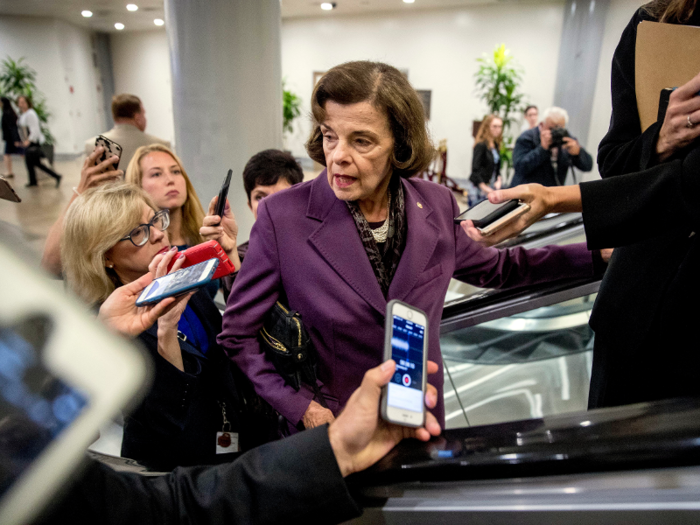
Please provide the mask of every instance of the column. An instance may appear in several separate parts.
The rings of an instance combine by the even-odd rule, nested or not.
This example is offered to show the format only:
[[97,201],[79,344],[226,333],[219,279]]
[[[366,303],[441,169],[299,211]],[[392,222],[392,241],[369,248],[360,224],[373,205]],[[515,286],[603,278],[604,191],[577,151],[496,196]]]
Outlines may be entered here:
[[247,240],[253,223],[242,181],[242,172],[246,162],[254,154],[264,149],[282,147],[281,30],[280,0],[165,0],[165,18],[171,59],[175,146],[206,210],[209,202],[218,192],[229,167],[234,171],[229,193],[229,199],[239,226],[239,243]]

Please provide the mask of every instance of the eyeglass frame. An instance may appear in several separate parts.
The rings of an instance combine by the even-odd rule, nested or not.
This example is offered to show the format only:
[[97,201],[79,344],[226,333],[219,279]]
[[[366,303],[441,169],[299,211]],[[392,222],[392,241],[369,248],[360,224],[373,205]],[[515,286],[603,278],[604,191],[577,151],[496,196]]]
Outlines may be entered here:
[[[124,241],[129,241],[138,248],[143,246],[149,241],[150,237],[150,228],[153,227],[155,228],[154,221],[159,217],[163,217],[166,219],[164,221],[165,225],[163,229],[158,231],[165,231],[170,224],[169,209],[162,209],[154,214],[153,218],[147,223],[143,223],[132,229],[127,236],[119,240],[119,242]],[[137,244],[133,241],[132,236],[137,229],[146,226],[146,235],[144,240],[141,244]]]

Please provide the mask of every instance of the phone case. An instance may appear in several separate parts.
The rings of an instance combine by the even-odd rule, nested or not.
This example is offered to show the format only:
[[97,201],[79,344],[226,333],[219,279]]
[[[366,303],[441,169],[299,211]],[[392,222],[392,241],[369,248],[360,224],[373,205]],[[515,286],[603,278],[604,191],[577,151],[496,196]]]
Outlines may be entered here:
[[227,197],[229,190],[231,179],[233,171],[229,168],[228,172],[217,199],[217,206],[215,211],[215,215],[222,217],[223,213],[225,209],[225,205]]
[[108,158],[114,155],[118,156],[120,159],[115,163],[113,163],[114,170],[117,170],[119,165],[119,161],[121,159],[122,151],[122,147],[117,143],[99,134],[95,142],[95,148],[102,146],[104,149],[103,153],[99,159],[98,158],[98,163],[104,162]]
[[[500,206],[500,207],[489,214],[479,219],[471,219],[475,227],[480,228],[484,227],[488,225],[514,210],[519,204],[519,200],[510,200]],[[465,216],[471,212],[476,211],[481,203],[478,204],[462,213],[457,217],[454,218],[454,222],[458,224],[469,218]]]
[[7,200],[13,202],[21,202],[21,200],[12,187],[9,182],[4,177],[0,176],[0,199]]
[[[219,265],[211,280],[214,280],[230,274],[236,271],[235,266],[217,241],[213,240],[188,248],[184,252],[186,259],[181,268],[186,268],[210,259],[215,258],[219,260]],[[168,271],[170,271],[176,260],[174,257],[168,267]]]
[[530,210],[530,205],[521,202],[517,208],[484,228],[479,228],[480,233],[484,236],[488,236],[494,233],[513,220]]
[[[162,291],[154,296],[147,299],[141,299],[145,296],[150,295],[145,293],[149,288],[148,286],[143,290],[136,302],[136,306],[143,306],[157,303],[168,297],[176,297],[185,294],[185,293],[202,287],[208,284],[212,279],[213,274],[215,273],[219,263],[219,260],[214,260],[214,264],[205,279],[194,283],[191,283],[175,290],[169,291],[164,296]],[[181,271],[185,269],[181,267],[181,269],[171,274],[158,278],[161,279],[170,275],[176,275]],[[199,264],[205,265],[205,261]],[[154,282],[158,281],[157,278]]]
[[[422,380],[422,389],[424,398],[427,386],[427,357],[428,349],[427,344],[429,336],[428,317],[425,312],[413,306],[398,300],[392,300],[387,305],[385,320],[385,333],[384,356],[382,363],[392,358],[392,348],[391,341],[392,337],[393,319],[392,312],[394,304],[399,304],[404,306],[425,316],[426,322],[424,333],[423,369]],[[382,387],[381,406],[381,416],[385,421],[396,424],[401,424],[390,419],[387,412],[388,384]],[[406,425],[402,423],[405,426],[414,426],[417,428],[425,425],[425,418],[426,408],[423,404],[423,421],[417,425]]]

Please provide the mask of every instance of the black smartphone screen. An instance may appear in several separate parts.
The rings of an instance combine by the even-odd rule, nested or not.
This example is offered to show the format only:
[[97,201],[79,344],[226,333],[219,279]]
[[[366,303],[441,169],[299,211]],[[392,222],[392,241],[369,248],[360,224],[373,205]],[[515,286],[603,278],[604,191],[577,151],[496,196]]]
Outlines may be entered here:
[[494,204],[487,200],[481,202],[454,218],[455,223],[459,223],[465,220],[472,220],[475,227],[482,228],[494,222],[517,208],[520,204],[518,200],[513,199],[504,203]]
[[225,209],[225,206],[231,180],[232,174],[233,173],[231,169],[229,169],[219,194],[218,197],[215,215],[222,217]]

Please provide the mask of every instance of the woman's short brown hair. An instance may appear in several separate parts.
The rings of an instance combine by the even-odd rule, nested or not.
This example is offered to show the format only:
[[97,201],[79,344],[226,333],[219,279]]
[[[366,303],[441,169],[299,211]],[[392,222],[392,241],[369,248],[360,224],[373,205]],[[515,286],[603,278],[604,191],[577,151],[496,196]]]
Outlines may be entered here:
[[368,102],[387,116],[394,139],[394,150],[390,158],[395,173],[406,178],[415,175],[427,168],[434,156],[434,149],[427,132],[423,105],[418,95],[408,81],[405,75],[395,68],[384,63],[365,61],[355,61],[339,65],[326,72],[314,88],[311,105],[313,121],[313,128],[306,145],[307,151],[311,158],[325,166],[326,164],[323,148],[323,136],[319,126],[325,119],[325,103],[331,101],[344,105],[364,102]]

